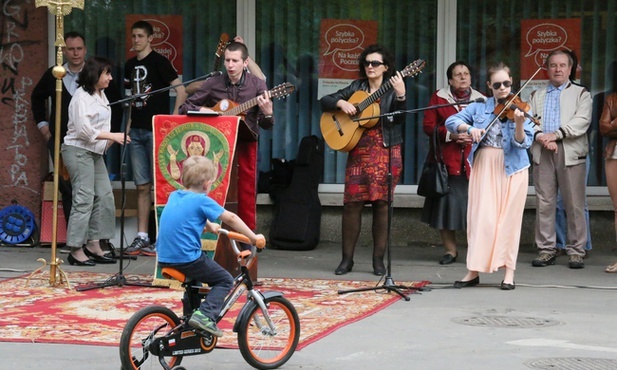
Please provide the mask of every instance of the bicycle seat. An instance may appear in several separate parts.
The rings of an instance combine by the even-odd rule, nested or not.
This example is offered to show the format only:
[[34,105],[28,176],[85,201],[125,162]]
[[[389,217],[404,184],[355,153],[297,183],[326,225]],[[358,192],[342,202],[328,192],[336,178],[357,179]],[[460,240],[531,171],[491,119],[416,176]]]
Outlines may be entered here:
[[161,273],[165,278],[170,279],[174,279],[179,281],[183,283],[187,282],[186,275],[179,271],[171,267],[166,267],[162,268]]

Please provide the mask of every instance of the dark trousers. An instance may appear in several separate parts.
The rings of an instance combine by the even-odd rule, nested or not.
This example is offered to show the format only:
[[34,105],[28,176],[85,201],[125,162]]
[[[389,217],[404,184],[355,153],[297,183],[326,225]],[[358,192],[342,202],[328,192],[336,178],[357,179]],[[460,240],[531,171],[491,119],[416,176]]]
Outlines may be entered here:
[[214,321],[220,312],[225,298],[233,286],[233,279],[230,273],[213,260],[207,257],[204,252],[198,259],[192,262],[184,264],[170,264],[160,263],[161,266],[166,266],[173,267],[187,276],[187,278],[201,283],[206,283],[211,289],[206,298],[201,304],[199,308],[203,313]]
[[[67,225],[69,221],[72,204],[72,186],[70,180],[65,180],[60,174],[58,184],[59,191],[62,196],[63,211]],[[54,140],[53,135],[47,143],[48,150],[49,150],[52,161],[54,160]]]

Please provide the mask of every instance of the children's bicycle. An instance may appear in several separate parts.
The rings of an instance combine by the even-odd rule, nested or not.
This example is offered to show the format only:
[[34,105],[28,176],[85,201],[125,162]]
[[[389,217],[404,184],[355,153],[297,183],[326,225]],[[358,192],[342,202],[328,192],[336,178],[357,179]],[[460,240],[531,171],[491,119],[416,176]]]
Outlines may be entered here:
[[[265,241],[252,246],[247,236],[220,228],[219,234],[227,237],[241,267],[241,272],[234,280],[234,287],[226,298],[222,309],[216,320],[217,324],[226,315],[242,294],[246,293],[247,299],[236,319],[232,330],[237,333],[237,339],[240,352],[249,365],[259,369],[275,369],[287,362],[294,353],[298,343],[300,332],[299,316],[292,303],[279,292],[271,291],[262,293],[254,288],[249,273],[249,268],[258,249],[265,248]],[[197,355],[211,352],[216,346],[217,338],[209,333],[189,326],[188,321],[191,315],[200,306],[201,300],[208,294],[209,288],[195,285],[180,272],[170,267],[164,267],[161,272],[165,277],[179,280],[184,288],[183,314],[180,318],[170,309],[164,306],[154,305],[143,308],[132,316],[124,327],[120,342],[120,356],[123,370],[148,369],[158,367],[157,362],[166,370],[187,370],[180,365],[183,356]],[[251,245],[250,250],[239,250],[237,241]]]

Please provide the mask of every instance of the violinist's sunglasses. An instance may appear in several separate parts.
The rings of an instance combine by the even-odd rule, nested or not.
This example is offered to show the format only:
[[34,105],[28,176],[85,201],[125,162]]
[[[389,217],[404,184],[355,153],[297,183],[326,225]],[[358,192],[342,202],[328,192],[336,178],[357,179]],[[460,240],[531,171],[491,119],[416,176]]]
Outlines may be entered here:
[[512,83],[511,81],[507,80],[506,81],[500,82],[496,82],[492,84],[492,88],[496,90],[500,88],[503,83],[503,85],[506,89],[507,88],[511,87]]
[[364,60],[363,63],[364,67],[368,67],[369,65],[375,68],[380,67],[378,66],[383,65],[386,63],[379,61],[374,60],[372,61],[368,61]]

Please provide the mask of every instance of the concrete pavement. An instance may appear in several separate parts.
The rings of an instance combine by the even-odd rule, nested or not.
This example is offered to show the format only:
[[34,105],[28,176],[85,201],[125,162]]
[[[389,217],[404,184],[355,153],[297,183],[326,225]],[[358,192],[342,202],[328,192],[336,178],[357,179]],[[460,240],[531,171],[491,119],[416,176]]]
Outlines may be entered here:
[[[481,286],[454,290],[450,285],[465,275],[464,247],[454,265],[442,266],[437,264],[443,249],[420,243],[410,245],[392,247],[392,277],[395,283],[417,280],[430,280],[432,290],[411,294],[411,301],[401,300],[376,314],[342,328],[295,353],[284,369],[608,369],[617,369],[617,274],[604,273],[604,266],[617,259],[614,247],[596,245],[582,270],[572,270],[567,267],[567,257],[559,257],[556,265],[543,268],[530,267],[535,254],[528,252],[520,253],[515,277],[516,291],[502,291],[497,288],[503,277],[503,272],[481,275]],[[332,273],[340,259],[340,245],[332,243],[322,243],[315,250],[300,252],[269,249],[260,254],[259,277],[288,277],[365,280],[368,285],[378,283],[378,278],[372,275],[370,243],[365,241],[357,250],[353,273],[337,277]],[[0,369],[119,369],[120,365],[117,347],[11,343],[0,343]],[[0,251],[0,278],[20,275],[38,267],[37,257],[49,258],[49,248],[1,246]],[[190,369],[248,369],[238,350],[215,349],[211,354],[185,358],[181,364]],[[150,274],[153,270],[154,258],[140,257],[128,264],[125,274]],[[115,273],[118,265],[101,265],[87,270]],[[62,265],[68,274],[79,269],[74,266]],[[376,294],[389,294],[379,290]]]

